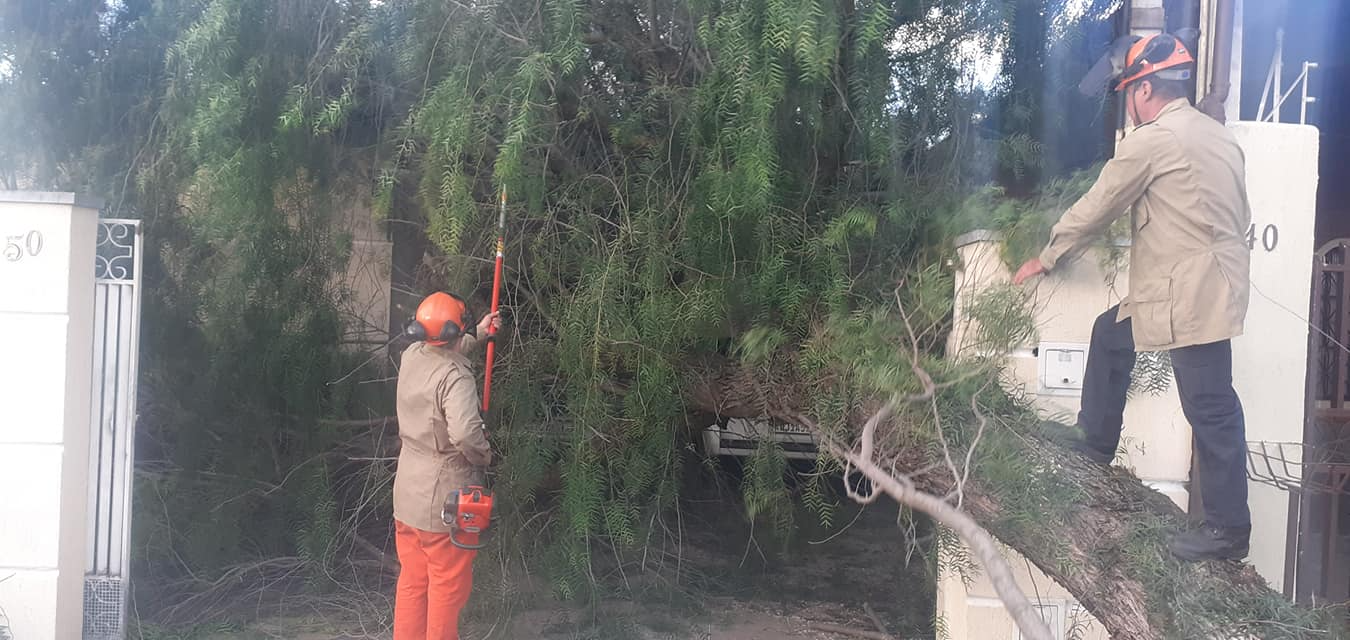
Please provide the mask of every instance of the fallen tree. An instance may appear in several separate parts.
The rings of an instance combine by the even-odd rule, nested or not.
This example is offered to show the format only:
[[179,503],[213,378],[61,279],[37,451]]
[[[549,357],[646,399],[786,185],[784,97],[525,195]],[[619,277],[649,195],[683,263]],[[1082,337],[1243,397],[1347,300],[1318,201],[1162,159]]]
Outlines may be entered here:
[[[704,371],[685,397],[693,408],[723,416],[771,419],[808,426],[820,436],[824,449],[877,487],[869,493],[849,492],[856,500],[875,500],[877,490],[953,529],[972,547],[1026,637],[1038,637],[1040,621],[981,534],[986,531],[1024,556],[1067,589],[1118,640],[1143,640],[1215,638],[1305,639],[1349,637],[1340,611],[1301,609],[1272,590],[1250,565],[1236,562],[1181,563],[1168,554],[1166,536],[1187,526],[1186,516],[1173,502],[1120,468],[1103,469],[1056,443],[1064,427],[1040,422],[1032,412],[1008,404],[1002,392],[936,381],[920,368],[917,350],[911,361],[924,389],[915,395],[859,404],[880,409],[852,411],[842,428],[824,426],[811,416],[808,399],[816,392],[817,382],[762,376],[752,369],[727,362]],[[904,403],[917,404],[937,420],[937,431],[916,438],[916,431],[934,427],[904,413]],[[963,421],[951,420],[939,406],[945,400],[967,398],[969,410]]]
[[[853,351],[873,358],[898,359],[909,364],[911,376],[892,378],[890,393],[859,396],[833,423],[810,399],[830,393],[821,387],[857,383],[855,371],[861,363],[841,357],[845,369],[810,377],[793,374],[801,370],[798,354],[782,350],[756,365],[730,359],[704,359],[685,363],[682,396],[688,411],[727,418],[763,419],[809,427],[820,439],[823,453],[840,461],[845,477],[864,476],[866,483],[845,482],[849,498],[868,503],[883,496],[929,516],[958,535],[973,551],[1027,638],[1051,638],[1026,595],[1017,590],[999,544],[1018,552],[1067,589],[1118,640],[1258,638],[1263,640],[1311,640],[1349,637],[1340,609],[1307,609],[1292,604],[1273,590],[1250,565],[1236,562],[1180,563],[1166,549],[1167,536],[1188,526],[1187,517],[1170,499],[1144,485],[1125,469],[1105,469],[1070,451],[1062,443],[1067,427],[1044,422],[992,383],[998,378],[998,363],[953,363],[924,357],[914,339],[909,347],[879,358],[879,350]],[[863,343],[888,334],[875,330],[892,319],[876,315],[862,332],[856,325],[839,328],[852,334],[861,334]],[[625,397],[634,391],[611,383],[611,392]],[[385,424],[395,418],[381,418],[368,423]]]
[[[999,387],[1000,365],[997,359],[957,362],[925,354],[921,344],[942,326],[930,324],[916,334],[896,295],[897,310],[823,322],[812,343],[815,349],[826,348],[832,366],[804,375],[803,350],[784,349],[740,359],[702,358],[682,362],[681,397],[687,411],[716,417],[764,420],[807,426],[819,437],[823,454],[839,461],[845,478],[861,475],[867,483],[844,482],[849,498],[868,503],[883,496],[929,516],[958,535],[975,554],[1025,636],[1038,640],[1053,637],[1012,577],[999,545],[1016,550],[1066,589],[1118,640],[1258,638],[1264,640],[1306,640],[1350,637],[1339,609],[1312,609],[1296,606],[1271,589],[1251,565],[1235,562],[1181,563],[1166,549],[1167,536],[1188,526],[1187,516],[1173,502],[1121,468],[1097,466],[1062,445],[1069,427],[1040,421],[1035,412]],[[1004,290],[982,296],[980,340],[987,348],[1026,337],[1027,321]],[[843,389],[861,389],[841,414],[822,407],[819,398],[836,398]],[[388,427],[396,417],[331,422],[336,427]],[[632,381],[607,381],[606,392],[625,399],[637,393]]]

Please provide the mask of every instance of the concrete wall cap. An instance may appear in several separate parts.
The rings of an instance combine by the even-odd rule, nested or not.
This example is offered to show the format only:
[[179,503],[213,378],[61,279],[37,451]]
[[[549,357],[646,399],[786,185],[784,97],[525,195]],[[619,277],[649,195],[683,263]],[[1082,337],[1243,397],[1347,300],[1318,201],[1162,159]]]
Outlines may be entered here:
[[16,191],[0,191],[0,203],[43,204],[65,205],[96,210],[102,210],[104,203],[101,199],[70,192]]
[[[954,240],[954,247],[961,248],[973,244],[984,242],[998,242],[1002,240],[1001,234],[996,231],[984,229],[978,229],[957,236]],[[1131,247],[1131,239],[1127,236],[1110,240],[1109,242],[1111,246],[1120,247]]]
[[1001,235],[996,231],[985,229],[976,229],[960,235],[954,239],[954,244],[956,248],[960,248],[969,245],[981,242],[996,242],[1002,240]]
[[1283,131],[1287,133],[1292,133],[1298,131],[1306,132],[1308,135],[1319,136],[1319,129],[1314,125],[1289,122],[1264,122],[1248,120],[1231,121],[1226,124],[1228,128],[1236,130],[1259,130],[1268,129],[1274,131]]

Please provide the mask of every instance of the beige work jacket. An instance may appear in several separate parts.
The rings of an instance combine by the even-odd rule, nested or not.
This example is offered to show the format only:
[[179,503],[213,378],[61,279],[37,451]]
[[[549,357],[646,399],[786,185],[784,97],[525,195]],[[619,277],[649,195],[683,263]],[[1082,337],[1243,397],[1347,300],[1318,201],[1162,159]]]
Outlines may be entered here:
[[429,532],[446,532],[450,528],[442,522],[441,512],[449,493],[473,482],[482,483],[482,469],[491,462],[491,451],[485,435],[476,383],[469,360],[465,355],[447,348],[416,342],[403,352],[397,387],[397,412],[401,445],[393,491],[394,518],[412,527]]
[[1115,157],[1107,163],[1092,188],[1068,210],[1053,228],[1050,241],[1039,257],[1048,270],[1081,254],[1088,244],[1129,208],[1132,213],[1129,290],[1117,320],[1133,318],[1133,334],[1137,351],[1155,351],[1214,342],[1241,335],[1248,305],[1250,251],[1245,237],[1252,222],[1245,185],[1244,156],[1231,132],[1181,98],[1166,105],[1155,120],[1142,124],[1118,143]]

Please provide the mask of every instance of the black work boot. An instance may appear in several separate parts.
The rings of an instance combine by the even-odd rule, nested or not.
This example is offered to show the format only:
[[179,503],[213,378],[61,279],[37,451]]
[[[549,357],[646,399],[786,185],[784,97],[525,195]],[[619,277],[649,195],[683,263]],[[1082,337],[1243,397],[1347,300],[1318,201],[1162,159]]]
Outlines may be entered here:
[[1226,529],[1206,524],[1198,528],[1175,535],[1168,542],[1169,549],[1173,555],[1184,561],[1192,562],[1204,560],[1240,560],[1248,556],[1250,529]]
[[1072,444],[1071,448],[1085,457],[1095,464],[1103,466],[1110,466],[1115,457],[1114,453],[1108,453],[1100,451],[1085,441],[1080,439]]
[[1085,441],[1081,429],[1077,427],[1072,427],[1048,420],[1041,423],[1041,429],[1046,438],[1064,447],[1074,451],[1086,457],[1092,462],[1099,465],[1109,466],[1115,458],[1114,453],[1105,453],[1097,450]]

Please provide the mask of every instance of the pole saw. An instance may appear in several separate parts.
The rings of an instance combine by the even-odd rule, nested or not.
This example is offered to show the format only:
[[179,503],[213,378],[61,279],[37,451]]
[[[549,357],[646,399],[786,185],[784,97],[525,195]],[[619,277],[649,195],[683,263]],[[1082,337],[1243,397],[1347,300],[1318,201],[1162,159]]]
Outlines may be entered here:
[[[484,536],[490,527],[494,499],[484,477],[484,485],[473,484],[460,490],[452,492],[442,510],[442,521],[451,527],[450,540],[455,546],[469,550],[478,550],[485,546]],[[504,241],[507,197],[505,187],[501,191],[491,307],[491,313],[498,313],[503,272]],[[495,326],[489,325],[488,331],[481,411],[486,414],[490,406],[491,383],[495,358]]]
[[[491,302],[491,312],[496,313],[499,309],[500,295],[503,271],[504,241],[507,197],[505,186],[501,191],[493,286]],[[484,385],[482,397],[482,411],[486,414],[490,405],[491,384],[495,357],[495,342],[496,328],[490,325],[488,331]]]

